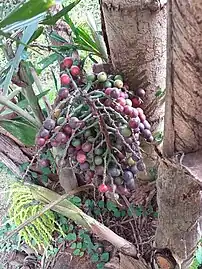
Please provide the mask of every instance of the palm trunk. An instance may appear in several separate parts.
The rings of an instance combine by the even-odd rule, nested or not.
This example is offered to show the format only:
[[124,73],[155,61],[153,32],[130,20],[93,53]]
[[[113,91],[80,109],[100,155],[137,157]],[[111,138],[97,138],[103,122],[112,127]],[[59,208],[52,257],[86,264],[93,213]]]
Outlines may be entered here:
[[156,235],[157,248],[169,248],[176,260],[180,268],[188,268],[193,258],[196,245],[201,236],[202,228],[201,213],[202,211],[200,189],[202,177],[202,168],[201,164],[202,156],[202,120],[201,116],[202,112],[202,98],[201,94],[202,82],[201,78],[202,58],[202,22],[201,18],[202,4],[202,0],[171,0],[169,4],[168,39],[168,62],[165,125],[164,154],[167,157],[177,157],[169,160],[163,160],[159,169],[159,176],[157,182],[157,187],[159,210],[159,223]]

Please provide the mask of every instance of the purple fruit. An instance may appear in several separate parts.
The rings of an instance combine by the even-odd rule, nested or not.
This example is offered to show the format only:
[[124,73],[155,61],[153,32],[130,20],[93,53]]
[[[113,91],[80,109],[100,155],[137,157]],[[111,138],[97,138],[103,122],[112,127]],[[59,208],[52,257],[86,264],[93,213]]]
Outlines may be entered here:
[[145,139],[147,139],[151,137],[152,135],[150,130],[146,129],[145,128],[142,132],[143,135]]
[[143,98],[144,98],[145,94],[145,90],[144,90],[141,88],[140,88],[136,90],[136,93],[138,97]]
[[143,121],[143,122],[145,129],[149,129],[150,131],[151,127],[150,123],[146,120]]
[[85,171],[86,170],[90,169],[89,168],[89,163],[87,162],[83,162],[85,163],[80,163],[80,169]]
[[40,130],[39,135],[40,137],[44,138],[48,137],[50,133],[49,132],[47,129],[43,128],[44,129]]
[[153,142],[154,141],[154,137],[152,136],[150,136],[147,140],[147,142]]
[[59,93],[58,94],[61,99],[64,99],[68,97],[69,95],[69,90],[67,88],[63,87],[59,90]]
[[104,171],[104,167],[100,165],[99,165],[95,167],[96,174],[102,176],[103,176]]
[[134,177],[132,172],[128,170],[126,172],[125,170],[123,175],[124,181],[126,181],[126,182],[131,180],[132,178],[133,180],[133,176]]
[[108,169],[108,174],[113,177],[117,177],[120,176],[121,173],[119,169],[115,167],[112,167]]
[[126,185],[129,190],[134,190],[136,186],[135,187],[135,183],[134,179],[129,180],[131,181],[127,181]]
[[144,124],[140,122],[139,127],[140,131],[142,132],[145,128]]
[[131,128],[135,129],[139,127],[140,121],[138,117],[130,119],[129,124],[130,128]]
[[133,137],[128,137],[126,138],[125,139],[126,143],[131,144],[129,145],[133,144]]
[[92,144],[91,143],[87,141],[88,142],[85,142],[82,146],[82,150],[87,153],[88,152],[90,152],[92,148]]
[[71,117],[69,120],[69,125],[72,129],[76,129],[80,124],[80,122],[78,118],[76,117]]
[[113,89],[110,94],[111,97],[115,99],[119,98],[120,96],[120,90],[116,88],[113,88]]
[[67,142],[68,138],[63,132],[58,132],[58,133],[55,138],[55,141],[59,143],[63,144]]
[[144,171],[145,169],[145,164],[141,161],[143,160],[141,160],[137,162],[137,169],[140,171]]
[[69,146],[68,150],[68,154],[71,155],[75,153],[75,148],[73,146]]
[[138,170],[136,165],[132,165],[134,166],[130,167],[131,172],[135,175],[138,173]]
[[54,120],[52,119],[46,119],[43,124],[43,127],[48,130],[50,130],[54,129],[56,124]]
[[63,130],[65,134],[70,135],[72,134],[72,129],[68,124],[64,126]]

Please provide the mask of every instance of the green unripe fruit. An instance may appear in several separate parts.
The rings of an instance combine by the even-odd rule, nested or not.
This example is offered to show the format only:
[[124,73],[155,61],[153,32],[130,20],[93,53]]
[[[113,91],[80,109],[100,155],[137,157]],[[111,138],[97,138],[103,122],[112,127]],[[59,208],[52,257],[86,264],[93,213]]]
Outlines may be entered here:
[[107,79],[107,74],[104,72],[100,72],[97,76],[98,81],[101,82],[105,82]]
[[92,135],[92,134],[91,130],[86,130],[84,134],[84,135],[86,138]]
[[93,136],[89,136],[88,139],[89,142],[94,142],[95,138]]
[[71,146],[77,147],[81,145],[81,143],[80,139],[73,139],[71,143],[73,145]]
[[120,75],[116,75],[114,78],[114,80],[119,80],[123,81],[123,77]]
[[94,82],[96,79],[96,75],[94,74],[88,74],[87,77],[87,81],[92,82]]
[[95,149],[94,153],[97,155],[102,155],[104,153],[104,149],[102,148],[99,148]]
[[94,160],[95,164],[97,165],[101,165],[103,163],[103,159],[99,156],[96,156]]
[[59,119],[58,117],[57,123],[58,125],[62,125],[65,121],[65,117],[60,117]]
[[112,83],[111,82],[107,80],[107,81],[103,83],[105,84],[103,84],[105,88],[111,88],[112,87]]
[[121,128],[120,133],[125,137],[130,137],[132,134],[131,129],[126,126],[125,126]]
[[123,87],[123,82],[120,80],[115,80],[114,82],[114,86],[120,89],[121,88]]
[[119,186],[123,184],[123,179],[121,177],[117,177],[114,179],[114,183]]

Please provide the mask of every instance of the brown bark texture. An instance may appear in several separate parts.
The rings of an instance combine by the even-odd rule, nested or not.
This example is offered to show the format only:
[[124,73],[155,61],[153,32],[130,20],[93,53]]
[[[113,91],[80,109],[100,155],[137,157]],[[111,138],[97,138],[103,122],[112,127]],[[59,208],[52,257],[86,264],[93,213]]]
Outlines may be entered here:
[[154,101],[156,99],[155,94],[158,88],[165,89],[166,67],[166,1],[144,0],[145,1],[135,0],[127,0],[123,1],[117,0],[102,0],[101,5],[102,13],[105,29],[107,36],[107,45],[111,60],[115,70],[122,73],[125,79],[129,84],[132,91],[134,91],[140,87],[144,88],[146,91],[146,96],[145,103],[149,109],[147,116],[155,129],[163,119],[164,111],[164,105],[158,106],[151,105]]
[[187,0],[172,0],[169,2],[168,41],[168,62],[166,108],[165,121],[165,130],[164,151],[167,156],[172,156],[175,151],[184,153],[193,152],[202,149],[202,77],[201,79],[202,71],[202,0],[195,0],[191,1]]
[[180,268],[189,268],[194,256],[195,249],[198,241],[201,239],[202,223],[202,211],[200,189],[200,185],[196,178],[196,174],[200,167],[200,159],[202,162],[201,154],[198,157],[198,162],[195,163],[193,157],[186,156],[183,163],[175,161],[161,160],[158,171],[157,190],[157,197],[159,216],[159,220],[156,235],[156,247],[159,249],[169,249],[172,253],[172,254]]

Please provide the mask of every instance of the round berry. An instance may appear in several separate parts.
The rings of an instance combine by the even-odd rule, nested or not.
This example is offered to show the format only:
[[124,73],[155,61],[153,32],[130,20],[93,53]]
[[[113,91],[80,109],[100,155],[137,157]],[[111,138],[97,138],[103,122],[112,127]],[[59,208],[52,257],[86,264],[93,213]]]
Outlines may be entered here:
[[64,85],[69,85],[71,81],[70,77],[66,74],[62,74],[60,78],[61,84]]
[[111,95],[110,94],[113,89],[111,88],[106,88],[105,90],[105,94],[107,95]]
[[63,61],[63,66],[69,68],[71,67],[73,63],[73,59],[70,57],[66,57]]
[[100,72],[97,76],[98,81],[101,82],[105,82],[107,79],[107,74],[104,72]]
[[113,88],[110,94],[111,97],[115,99],[119,98],[120,96],[120,90],[116,88]]
[[68,124],[64,126],[63,129],[64,133],[68,135],[71,135],[72,133],[72,129]]
[[125,99],[126,103],[126,105],[133,107],[132,106],[132,101],[129,99]]
[[48,138],[50,133],[47,129],[44,128],[40,130],[39,135],[41,137],[47,139]]
[[98,188],[99,192],[104,193],[108,191],[108,189],[107,185],[103,184],[101,184]]
[[135,128],[139,127],[139,123],[140,123],[139,119],[137,117],[135,118],[130,119],[129,124],[130,128],[136,129]]
[[124,127],[121,127],[120,131],[123,136],[126,137],[130,137],[132,134],[131,130],[126,126],[122,126]]
[[94,161],[96,165],[101,165],[103,163],[103,159],[99,156],[95,156]]
[[47,159],[40,159],[39,162],[39,166],[42,167],[48,167],[50,165],[50,161]]
[[58,94],[61,99],[64,99],[68,97],[69,95],[69,90],[66,88],[64,87],[60,89]]
[[73,77],[74,75],[75,77],[79,75],[80,73],[80,68],[77,66],[72,66],[70,70],[70,71]]
[[151,127],[150,123],[146,120],[143,121],[143,122],[145,129],[149,129],[150,131]]
[[85,163],[87,158],[86,157],[85,153],[81,151],[80,150],[77,154],[76,158],[79,163],[81,164]]
[[41,147],[44,146],[46,141],[45,138],[39,137],[38,137],[36,141],[37,146]]
[[82,150],[87,153],[88,152],[90,152],[92,148],[92,144],[89,142],[85,142],[82,146]]
[[123,81],[118,79],[114,81],[114,86],[120,89],[123,87]]
[[126,101],[125,98],[121,97],[120,97],[116,100],[121,106],[125,106],[126,105]]
[[141,88],[140,88],[136,90],[136,95],[141,98],[144,98],[145,94],[145,90],[144,90]]
[[76,117],[71,117],[69,120],[69,126],[73,129],[75,129],[79,126],[80,122],[78,118]]
[[139,107],[141,104],[142,103],[140,98],[136,98],[136,97],[132,99],[133,106],[135,107]]
[[56,124],[54,120],[52,119],[46,119],[43,124],[43,127],[48,130],[50,131],[50,130],[54,129]]
[[67,142],[68,138],[63,132],[58,132],[55,138],[55,141],[59,143],[63,144]]

